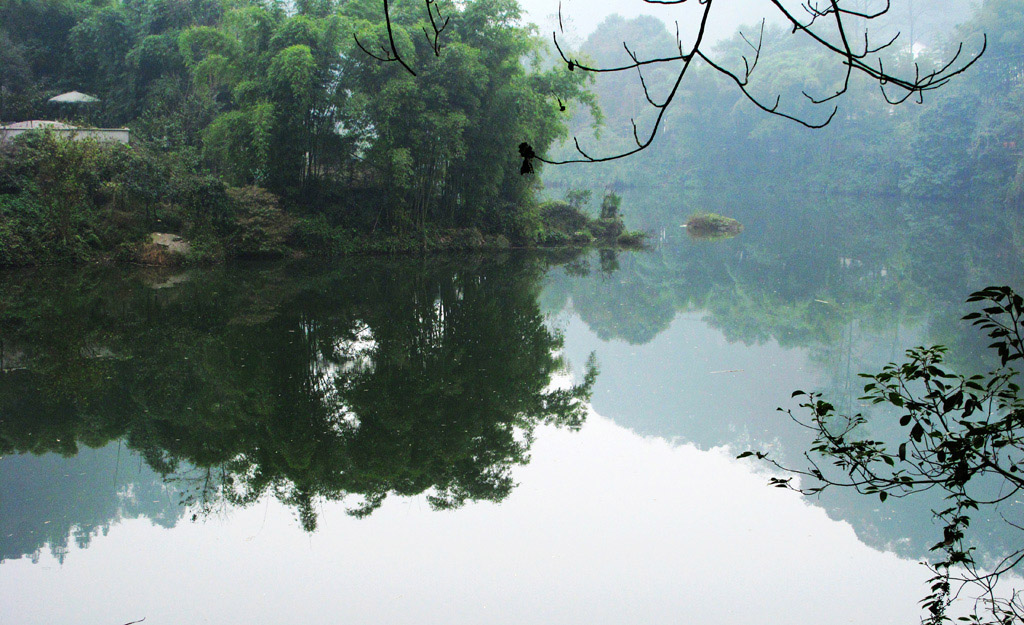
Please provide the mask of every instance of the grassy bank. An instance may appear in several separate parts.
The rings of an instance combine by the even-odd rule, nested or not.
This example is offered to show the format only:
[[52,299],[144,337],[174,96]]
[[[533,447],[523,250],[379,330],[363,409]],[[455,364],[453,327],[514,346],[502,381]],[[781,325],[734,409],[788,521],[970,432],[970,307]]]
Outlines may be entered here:
[[48,132],[28,133],[0,147],[0,266],[110,261],[155,264],[211,263],[230,258],[259,258],[454,251],[537,247],[642,245],[642,234],[626,232],[621,219],[594,219],[564,203],[550,203],[519,212],[531,216],[525,227],[520,222],[506,233],[477,227],[451,228],[429,224],[401,229],[368,227],[344,216],[357,212],[343,205],[290,203],[259,187],[231,187],[180,155],[170,156],[138,146],[64,140]]

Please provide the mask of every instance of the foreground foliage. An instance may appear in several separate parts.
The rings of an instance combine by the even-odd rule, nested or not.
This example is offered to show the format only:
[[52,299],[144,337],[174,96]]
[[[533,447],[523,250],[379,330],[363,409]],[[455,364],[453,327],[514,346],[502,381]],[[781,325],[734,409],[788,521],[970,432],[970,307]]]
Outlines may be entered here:
[[754,456],[810,480],[810,484],[794,483],[794,477],[772,477],[772,485],[814,495],[830,488],[849,488],[878,498],[907,497],[932,489],[942,489],[949,507],[934,512],[943,532],[932,549],[938,556],[930,565],[934,573],[930,593],[923,602],[930,623],[946,622],[948,608],[966,585],[972,587],[978,600],[971,622],[1019,622],[1024,616],[1024,600],[1019,593],[996,586],[1001,575],[1013,570],[1024,558],[1024,547],[988,559],[976,556],[969,530],[973,512],[982,507],[998,507],[1005,522],[1020,530],[1024,524],[1014,507],[1024,486],[1024,398],[1020,394],[1018,361],[1024,360],[1024,299],[1008,287],[990,287],[972,294],[968,301],[984,303],[982,310],[970,313],[963,318],[987,333],[1003,367],[987,374],[959,375],[942,367],[946,349],[940,346],[909,349],[905,363],[887,365],[880,373],[865,376],[868,380],[862,400],[895,408],[900,430],[888,441],[865,437],[864,428],[871,422],[862,414],[844,415],[819,394],[797,391],[793,395],[806,397],[800,407],[806,418],[789,413],[794,420],[816,436],[806,456],[810,466],[797,470],[788,468],[764,452],[744,452],[740,457]]

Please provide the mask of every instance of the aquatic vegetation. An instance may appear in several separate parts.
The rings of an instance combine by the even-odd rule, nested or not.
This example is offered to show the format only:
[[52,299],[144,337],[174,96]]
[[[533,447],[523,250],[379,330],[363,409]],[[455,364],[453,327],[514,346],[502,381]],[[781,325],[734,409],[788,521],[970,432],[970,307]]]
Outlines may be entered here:
[[552,247],[571,245],[589,245],[593,244],[604,246],[642,247],[646,235],[644,233],[627,231],[618,210],[621,199],[611,193],[606,197],[602,206],[600,218],[594,219],[582,210],[582,206],[566,201],[551,201],[541,205],[540,215],[543,230],[538,242],[541,246]]

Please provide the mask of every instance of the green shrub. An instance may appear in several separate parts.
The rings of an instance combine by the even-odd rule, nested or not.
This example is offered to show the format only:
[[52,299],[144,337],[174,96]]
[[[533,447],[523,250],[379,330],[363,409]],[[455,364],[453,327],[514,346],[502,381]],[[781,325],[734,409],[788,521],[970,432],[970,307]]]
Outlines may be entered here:
[[591,234],[597,239],[609,241],[613,241],[626,230],[623,223],[620,219],[597,219],[589,223],[587,227]]
[[585,208],[590,202],[592,195],[592,191],[589,189],[570,189],[565,196],[565,202],[569,204],[573,208],[581,210]]
[[185,260],[186,264],[193,265],[215,264],[222,262],[226,256],[226,252],[223,244],[210,233],[206,233],[190,241],[191,246]]
[[289,243],[296,248],[317,256],[333,256],[342,255],[353,251],[354,243],[354,236],[344,228],[332,226],[325,215],[318,214],[301,218],[297,220]]
[[637,248],[643,246],[647,237],[646,233],[635,231],[625,231],[617,237],[617,242],[620,246]]
[[511,243],[509,239],[503,235],[498,235],[485,237],[484,247],[491,249],[508,249],[511,247]]
[[258,230],[275,230],[266,220],[267,215],[243,215],[239,218],[256,221],[239,224],[223,183],[211,176],[195,174],[187,155],[161,155],[140,144],[127,145],[89,140],[73,140],[47,131],[27,132],[0,147],[0,265],[90,261],[105,258],[125,259],[134,256],[132,251],[151,231],[184,232],[194,241],[204,236],[225,237],[243,225]]
[[743,226],[737,220],[714,213],[696,213],[687,220],[687,233],[694,237],[704,239],[715,239],[732,237],[742,232]]
[[587,245],[592,244],[595,240],[594,236],[587,230],[579,230],[570,237],[573,244],[582,245]]
[[479,249],[484,246],[485,240],[479,229],[475,228],[468,228],[448,231],[443,239],[444,247],[449,249],[468,250]]
[[541,204],[540,209],[540,214],[542,222],[546,231],[556,230],[566,234],[575,232],[585,228],[590,219],[585,213],[566,202],[558,201],[552,201]]
[[236,226],[234,211],[237,207],[228,195],[226,186],[222,181],[210,175],[192,175],[187,172],[181,172],[174,177],[170,200],[181,209],[187,231],[194,238],[211,231],[224,236]]
[[100,143],[94,140],[77,141],[59,137],[50,131],[24,133],[0,149],[0,223],[4,223],[0,253],[0,264],[30,264],[68,261],[77,262],[93,260],[112,250],[126,240],[140,237],[144,230],[144,212],[132,213],[122,209],[119,219],[111,220],[109,215],[118,208],[118,196],[134,191],[123,187],[129,169],[139,161],[128,145]]
[[497,232],[507,237],[511,243],[520,246],[529,246],[537,242],[544,228],[539,207],[526,207],[505,203],[492,206],[481,211],[481,220],[479,225],[482,231],[489,233]]
[[539,242],[542,246],[555,247],[568,245],[571,241],[570,236],[564,232],[557,230],[542,233]]
[[231,232],[227,238],[225,248],[230,255],[240,257],[271,257],[285,255],[288,250],[286,243],[295,227],[295,220],[280,209],[278,196],[258,187],[249,186],[227,189],[227,195],[231,201],[234,217]]

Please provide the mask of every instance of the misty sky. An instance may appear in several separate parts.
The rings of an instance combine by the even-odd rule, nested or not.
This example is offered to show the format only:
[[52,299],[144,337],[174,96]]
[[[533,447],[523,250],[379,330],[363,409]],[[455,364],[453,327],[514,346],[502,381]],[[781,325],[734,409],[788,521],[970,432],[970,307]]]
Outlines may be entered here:
[[[580,43],[608,16],[616,13],[628,18],[640,15],[652,15],[665,21],[670,31],[674,31],[677,19],[685,46],[691,43],[699,23],[702,6],[695,0],[679,5],[650,4],[641,0],[562,0],[563,23],[569,44]],[[948,31],[953,25],[966,19],[977,0],[892,0],[890,13],[872,27],[876,34],[883,33],[882,39],[901,31],[906,36],[913,32],[916,40]],[[714,5],[707,35],[711,41],[732,36],[740,26],[756,27],[764,17],[770,22],[782,23],[778,11],[766,0],[722,0]],[[557,15],[559,0],[520,0],[529,21],[538,24],[545,35],[558,27]],[[856,6],[880,9],[886,4],[881,0],[861,0]],[[798,2],[789,2],[788,7],[799,16],[805,15]]]
[[[695,32],[701,6],[696,1],[680,6],[660,6],[646,3],[641,0],[562,0],[563,22],[568,32],[571,28],[579,37],[584,38],[607,16],[616,13],[628,17],[640,15],[651,15],[661,18],[674,30],[675,21],[679,20],[681,31],[684,35]],[[708,34],[713,40],[732,35],[739,25],[759,23],[762,16],[767,16],[765,9],[770,6],[762,0],[731,0],[715,5],[711,20]],[[557,23],[558,0],[519,0],[527,12],[529,20],[541,26],[542,31],[550,31]]]

